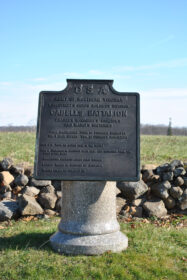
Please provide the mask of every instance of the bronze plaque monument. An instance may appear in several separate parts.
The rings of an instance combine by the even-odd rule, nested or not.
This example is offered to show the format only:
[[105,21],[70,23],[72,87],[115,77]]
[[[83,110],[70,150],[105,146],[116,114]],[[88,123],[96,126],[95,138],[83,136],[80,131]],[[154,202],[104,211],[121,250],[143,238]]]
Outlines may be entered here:
[[39,103],[36,146],[35,167],[35,179],[64,180],[62,181],[74,180],[121,181],[119,180],[134,181],[139,180],[139,93],[117,92],[112,88],[113,80],[82,80],[68,79],[66,88],[62,91],[44,91],[40,93]]

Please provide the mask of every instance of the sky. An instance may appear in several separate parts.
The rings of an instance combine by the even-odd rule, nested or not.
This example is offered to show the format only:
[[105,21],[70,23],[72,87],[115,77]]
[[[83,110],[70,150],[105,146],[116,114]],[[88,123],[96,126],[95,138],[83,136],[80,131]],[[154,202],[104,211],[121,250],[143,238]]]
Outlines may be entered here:
[[140,92],[141,124],[168,124],[171,117],[173,126],[187,127],[187,0],[70,0],[34,0],[30,1],[12,0],[0,0],[0,125],[31,125],[36,124],[39,92],[43,90],[61,90],[66,88],[66,78],[95,79],[113,79],[115,90],[125,92]]

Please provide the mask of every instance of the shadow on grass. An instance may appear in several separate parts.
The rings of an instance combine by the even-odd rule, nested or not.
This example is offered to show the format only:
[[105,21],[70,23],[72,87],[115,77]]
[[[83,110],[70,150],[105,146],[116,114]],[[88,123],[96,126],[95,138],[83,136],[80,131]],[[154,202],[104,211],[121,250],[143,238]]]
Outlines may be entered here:
[[51,250],[50,245],[49,239],[51,235],[52,234],[46,233],[21,233],[14,236],[8,237],[0,237],[0,251],[8,249],[23,250],[30,248],[38,250],[38,249],[43,250]]

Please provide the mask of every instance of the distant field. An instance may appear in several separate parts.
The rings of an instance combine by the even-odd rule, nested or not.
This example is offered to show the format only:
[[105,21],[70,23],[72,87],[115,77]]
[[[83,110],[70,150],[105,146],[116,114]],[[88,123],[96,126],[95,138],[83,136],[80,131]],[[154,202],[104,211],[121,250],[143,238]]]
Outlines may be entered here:
[[14,161],[16,163],[21,163],[32,164],[33,166],[34,160],[34,156],[35,150],[34,152],[35,146],[35,133],[31,132],[1,132],[0,135],[0,160],[5,157],[11,157]]
[[187,161],[187,136],[154,136],[142,135],[141,138],[141,163],[143,164],[147,163],[160,164],[162,163],[169,162],[174,159],[179,159],[185,161],[183,162]]
[[[174,159],[180,159],[187,162],[187,136],[155,136],[141,135],[141,164],[149,163],[156,164],[160,164],[165,162],[169,162]],[[23,163],[33,165],[34,161],[35,137],[35,132],[0,132],[0,160],[5,157],[10,157],[17,163]]]

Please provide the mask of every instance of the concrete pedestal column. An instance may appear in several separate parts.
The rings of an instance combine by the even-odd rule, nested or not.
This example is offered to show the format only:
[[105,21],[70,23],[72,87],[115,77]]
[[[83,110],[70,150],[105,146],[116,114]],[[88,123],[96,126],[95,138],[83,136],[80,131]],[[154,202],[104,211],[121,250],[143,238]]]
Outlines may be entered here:
[[53,249],[60,253],[76,255],[82,254],[83,255],[96,255],[101,254],[107,251],[119,252],[127,248],[128,244],[128,240],[126,236],[120,232],[120,228],[116,218],[116,189],[114,182],[94,181],[64,181],[62,184],[62,218],[59,225],[59,231],[50,237],[50,241]]

